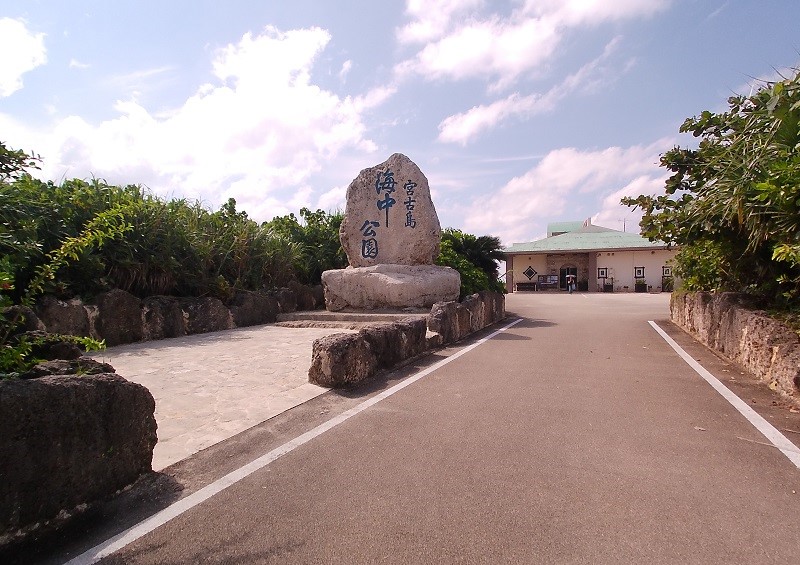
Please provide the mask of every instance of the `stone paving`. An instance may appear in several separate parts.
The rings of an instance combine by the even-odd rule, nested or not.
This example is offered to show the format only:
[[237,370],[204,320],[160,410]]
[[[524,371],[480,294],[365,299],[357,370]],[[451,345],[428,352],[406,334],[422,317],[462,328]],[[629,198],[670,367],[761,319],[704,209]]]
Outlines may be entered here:
[[96,359],[110,363],[122,377],[146,386],[155,398],[159,441],[154,450],[153,469],[160,470],[218,442],[228,438],[325,392],[327,389],[308,383],[308,377],[313,341],[326,335],[349,331],[341,328],[296,328],[265,325],[185,337],[111,347],[92,356]]

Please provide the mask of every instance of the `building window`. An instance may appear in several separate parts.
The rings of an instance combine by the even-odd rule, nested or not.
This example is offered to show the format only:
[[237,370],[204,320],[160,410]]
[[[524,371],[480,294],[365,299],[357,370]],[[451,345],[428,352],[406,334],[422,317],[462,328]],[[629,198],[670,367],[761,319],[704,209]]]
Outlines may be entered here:
[[662,269],[662,276],[665,277],[671,277],[672,275],[672,268],[669,266],[663,266]]
[[645,278],[645,267],[641,266],[639,267],[635,267],[634,270],[634,278]]
[[604,267],[605,268],[598,268],[597,271],[597,278],[602,279],[608,278],[608,269]]
[[528,266],[523,272],[523,273],[530,281],[536,274],[537,276],[537,271],[530,266]]

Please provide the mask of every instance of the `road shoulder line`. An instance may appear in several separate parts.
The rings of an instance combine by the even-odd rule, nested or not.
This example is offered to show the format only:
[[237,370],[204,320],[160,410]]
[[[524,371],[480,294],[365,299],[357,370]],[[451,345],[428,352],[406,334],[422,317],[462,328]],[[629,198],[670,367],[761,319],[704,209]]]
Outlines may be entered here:
[[90,565],[112,554],[245,478],[253,473],[361,412],[396,393],[482,344],[520,322],[523,318],[517,318],[499,329],[427,368],[416,373],[395,385],[276,448],[222,477],[144,520],[66,562],[65,565]]
[[755,427],[772,445],[780,450],[796,467],[800,470],[800,452],[794,444],[751,407],[729,389],[718,379],[695,360],[654,321],[647,321],[685,362]]

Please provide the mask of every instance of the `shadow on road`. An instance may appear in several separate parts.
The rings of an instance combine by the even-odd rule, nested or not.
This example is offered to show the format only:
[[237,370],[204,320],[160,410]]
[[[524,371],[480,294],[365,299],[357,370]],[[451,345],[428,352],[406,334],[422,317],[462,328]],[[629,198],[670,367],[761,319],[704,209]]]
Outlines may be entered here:
[[[523,318],[524,319],[513,327],[516,328],[532,328],[553,327],[559,325],[553,322],[546,320],[539,320],[535,319]],[[500,334],[498,337],[506,334]]]
[[184,486],[172,476],[158,472],[151,472],[141,477],[133,485],[107,500],[95,503],[80,515],[73,518],[62,528],[55,530],[45,528],[41,533],[30,535],[22,542],[0,548],[0,562],[6,565],[19,564],[29,565],[34,563],[47,564],[62,563],[66,554],[76,555],[125,530],[146,518],[169,506],[181,497]]

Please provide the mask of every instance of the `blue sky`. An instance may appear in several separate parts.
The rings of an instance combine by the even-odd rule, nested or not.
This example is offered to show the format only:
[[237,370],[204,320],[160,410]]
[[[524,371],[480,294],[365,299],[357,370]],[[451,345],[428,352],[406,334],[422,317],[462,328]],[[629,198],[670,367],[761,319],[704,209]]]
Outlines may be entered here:
[[659,155],[676,144],[693,144],[677,130],[686,117],[708,110],[723,110],[731,93],[748,93],[755,80],[770,80],[800,64],[800,3],[796,0],[449,0],[135,1],[0,1],[0,139],[11,147],[36,151],[45,159],[39,177],[51,179],[99,177],[115,184],[143,184],[161,196],[198,199],[213,209],[231,197],[257,221],[306,208],[343,209],[346,186],[361,171],[400,151],[416,162],[428,178],[442,226],[499,236],[505,244],[542,238],[548,222],[593,218],[594,223],[617,229],[638,230],[638,214],[618,204],[621,196],[661,192],[666,172],[657,166]]

